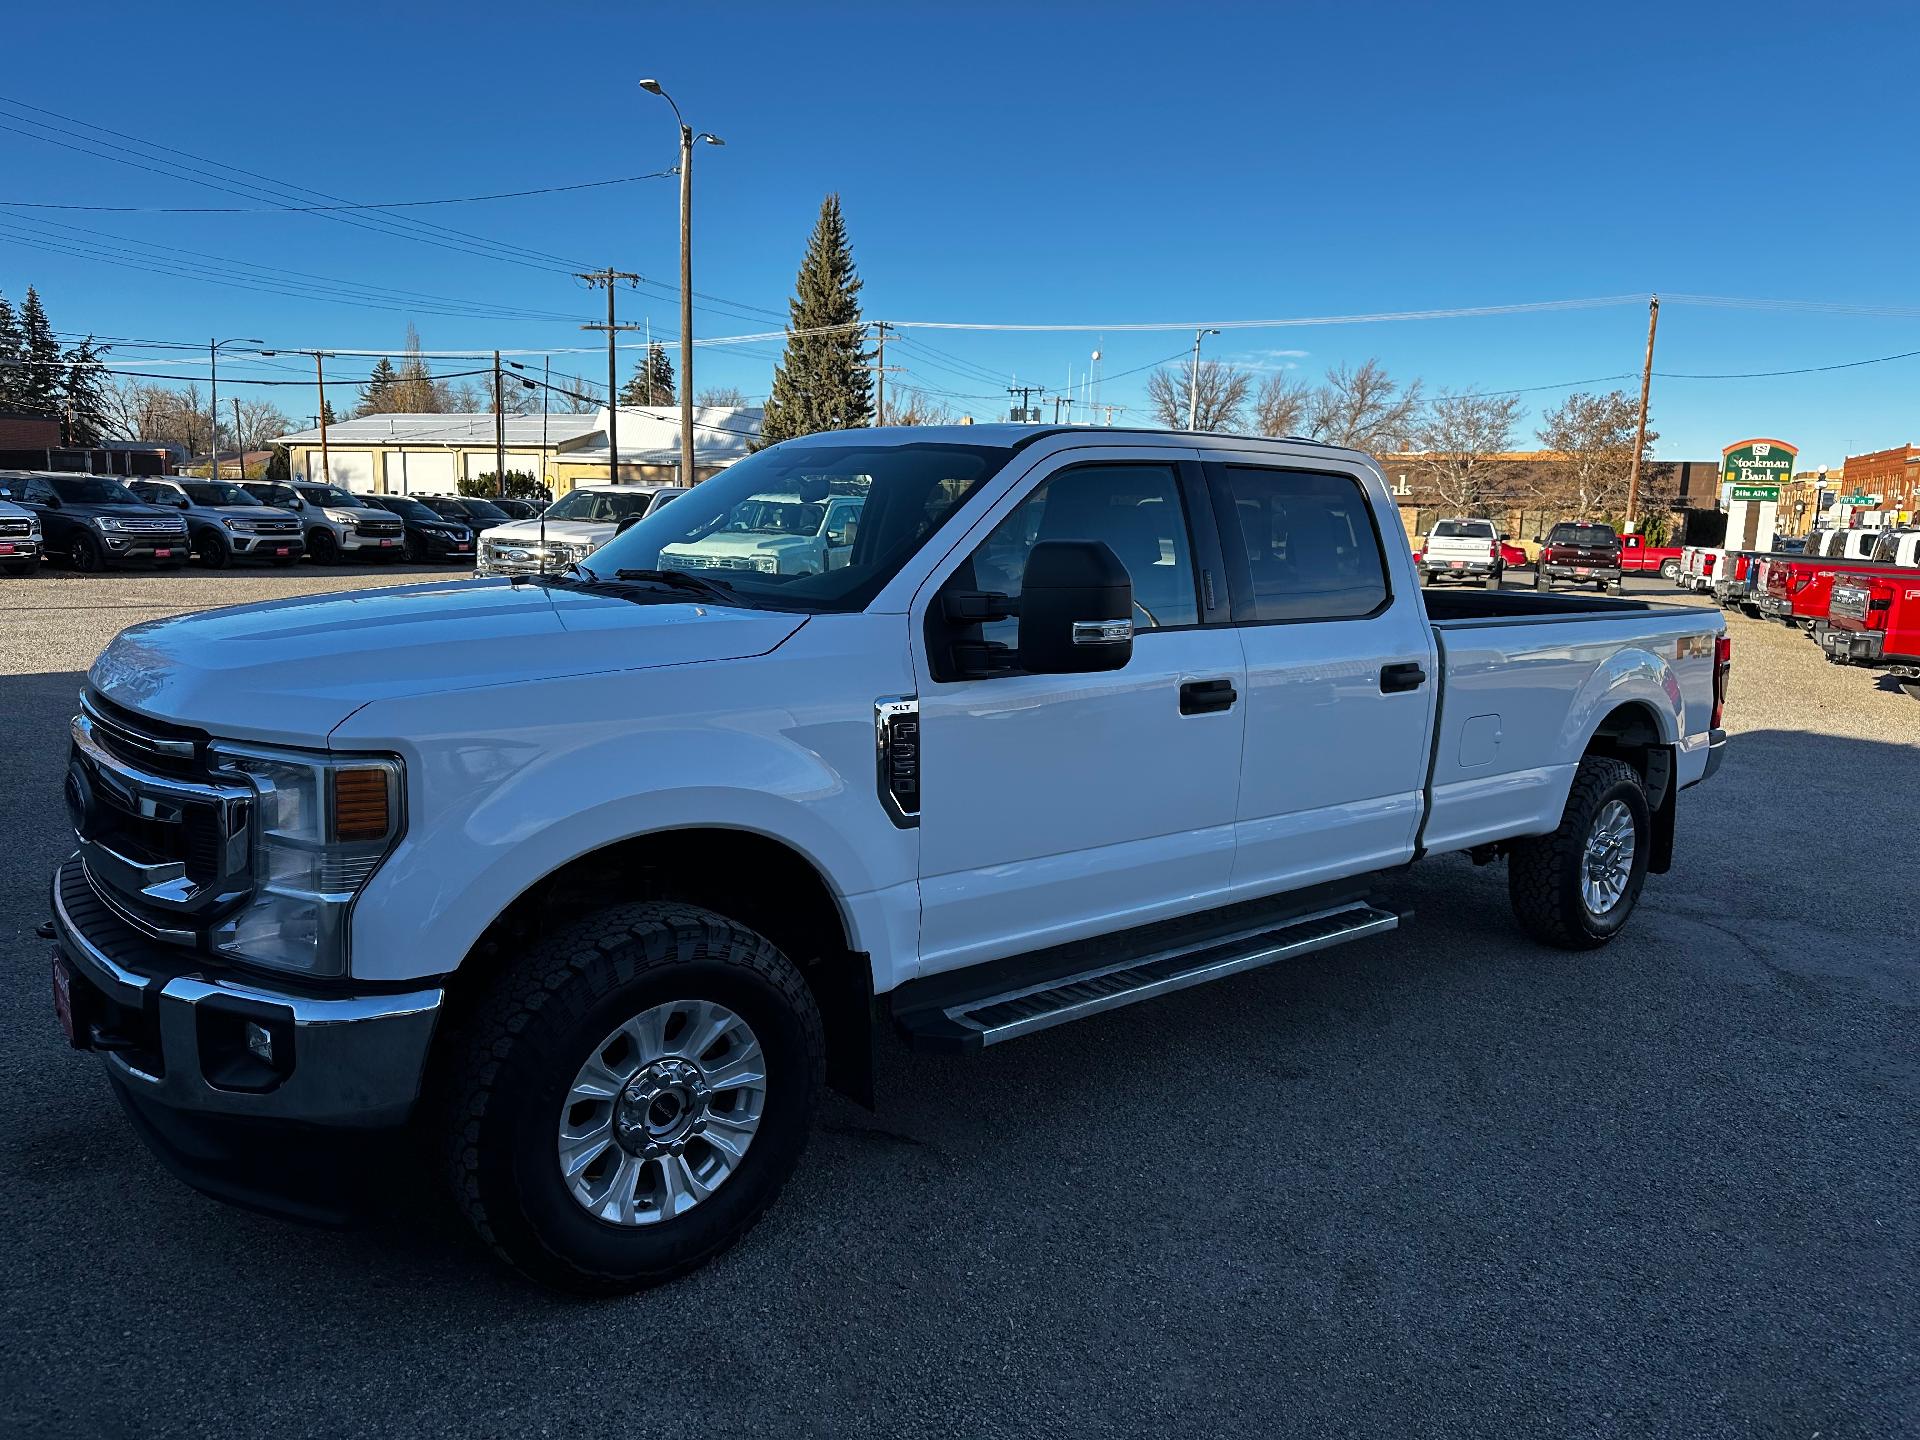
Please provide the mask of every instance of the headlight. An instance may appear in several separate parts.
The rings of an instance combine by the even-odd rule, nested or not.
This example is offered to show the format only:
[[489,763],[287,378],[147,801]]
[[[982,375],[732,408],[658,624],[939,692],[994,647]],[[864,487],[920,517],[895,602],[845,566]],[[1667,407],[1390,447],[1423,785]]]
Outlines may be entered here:
[[120,519],[113,517],[93,517],[92,523],[100,530],[116,532],[121,531],[125,528],[123,523]]
[[321,513],[330,521],[340,524],[351,525],[357,524],[359,518],[354,511],[329,508],[323,508]]
[[253,522],[229,518],[223,518],[222,522],[225,527],[234,531],[251,531],[255,528]]
[[774,555],[764,555],[754,557],[754,569],[763,573],[778,573],[779,563],[778,557]]
[[346,974],[351,904],[400,835],[403,769],[397,757],[323,756],[251,747],[217,745],[211,748],[222,769],[247,779],[256,795],[251,831],[254,890],[246,905],[214,930],[211,941],[218,952],[259,965],[317,975]]

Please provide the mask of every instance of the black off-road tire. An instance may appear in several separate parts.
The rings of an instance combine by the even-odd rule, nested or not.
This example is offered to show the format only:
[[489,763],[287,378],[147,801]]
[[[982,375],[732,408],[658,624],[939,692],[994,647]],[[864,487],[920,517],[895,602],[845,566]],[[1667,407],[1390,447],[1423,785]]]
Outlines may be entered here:
[[234,557],[224,538],[215,532],[208,530],[202,532],[191,547],[196,558],[207,568],[218,570],[227,568],[232,564]]
[[104,550],[98,541],[86,533],[76,533],[70,543],[68,556],[70,567],[76,571],[89,574],[102,572],[105,568]]
[[[1635,909],[1645,879],[1652,838],[1649,808],[1641,775],[1623,760],[1589,755],[1580,762],[1559,827],[1552,834],[1514,841],[1508,859],[1510,903],[1523,929],[1539,942],[1568,950],[1589,950],[1605,944],[1619,932]],[[1616,798],[1624,802],[1634,821],[1635,845],[1628,884],[1621,897],[1604,916],[1595,916],[1587,907],[1581,891],[1581,866],[1587,840],[1599,811]]]
[[[704,1264],[744,1235],[777,1198],[804,1148],[824,1077],[824,1029],[812,992],[796,967],[767,938],[712,911],[671,901],[613,905],[549,937],[499,976],[447,1053],[433,1096],[453,1199],[485,1243],[506,1263],[537,1283],[582,1294],[615,1294],[668,1282]],[[767,1078],[765,1111],[739,1167],[706,1198],[675,1218],[644,1226],[620,1226],[588,1214],[563,1184],[555,1146],[562,1101],[590,1050],[623,1022],[674,998],[718,1000],[746,1021],[763,1047]]]

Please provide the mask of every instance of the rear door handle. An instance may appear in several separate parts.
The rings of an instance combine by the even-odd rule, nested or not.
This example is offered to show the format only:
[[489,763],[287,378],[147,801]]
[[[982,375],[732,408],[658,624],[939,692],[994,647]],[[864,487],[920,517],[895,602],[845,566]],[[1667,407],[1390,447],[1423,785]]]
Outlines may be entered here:
[[1415,661],[1385,665],[1380,673],[1380,688],[1383,693],[1395,693],[1416,690],[1425,683],[1426,675],[1421,665]]
[[1184,682],[1180,688],[1180,714],[1195,715],[1223,712],[1231,708],[1237,700],[1237,693],[1230,679],[1221,679]]

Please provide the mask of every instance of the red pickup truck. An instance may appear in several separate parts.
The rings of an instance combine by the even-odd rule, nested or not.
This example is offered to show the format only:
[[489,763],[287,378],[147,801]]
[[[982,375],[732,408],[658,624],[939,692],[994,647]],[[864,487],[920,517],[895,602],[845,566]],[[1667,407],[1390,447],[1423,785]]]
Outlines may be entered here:
[[1677,579],[1681,566],[1682,548],[1677,546],[1656,546],[1648,543],[1645,535],[1637,533],[1624,533],[1619,536],[1621,546],[1620,567],[1626,573],[1649,574],[1657,573],[1663,578],[1670,581]]
[[1920,699],[1920,574],[1904,575],[1887,570],[1879,573],[1841,576],[1832,587],[1827,626],[1819,632],[1818,640],[1830,661],[1887,670],[1909,695]]
[[1873,550],[1873,558],[1852,560],[1804,556],[1786,560],[1774,555],[1765,566],[1764,591],[1756,590],[1753,598],[1761,615],[1817,632],[1826,628],[1834,583],[1837,576],[1908,572],[1920,566],[1920,530],[1883,532]]

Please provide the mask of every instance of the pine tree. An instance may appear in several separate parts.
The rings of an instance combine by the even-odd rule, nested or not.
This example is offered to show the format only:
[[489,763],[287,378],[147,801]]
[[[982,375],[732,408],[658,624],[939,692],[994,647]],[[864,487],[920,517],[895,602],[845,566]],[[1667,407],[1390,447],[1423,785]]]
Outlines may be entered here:
[[862,283],[857,275],[837,193],[828,195],[824,201],[797,278],[795,295],[790,302],[790,326],[785,352],[775,373],[763,425],[763,444],[827,430],[869,425],[873,415],[868,359],[858,298]]
[[90,336],[65,354],[63,437],[66,445],[91,446],[111,437],[114,428],[108,391],[110,382],[101,357],[101,350]]
[[641,359],[636,362],[634,373],[620,390],[619,403],[624,406],[667,406],[676,403],[675,373],[672,362],[661,343],[656,341],[651,343]]
[[338,424],[338,419],[329,400],[323,403],[320,419],[324,424],[330,427]]
[[382,356],[377,362],[368,381],[362,391],[356,413],[361,416],[392,412],[398,374],[388,357]]
[[36,290],[29,285],[19,316],[25,362],[18,388],[21,410],[51,416],[60,413],[65,366],[62,352]]
[[26,373],[22,365],[26,357],[24,340],[17,314],[4,295],[0,295],[0,410],[17,411],[24,409],[22,393]]

